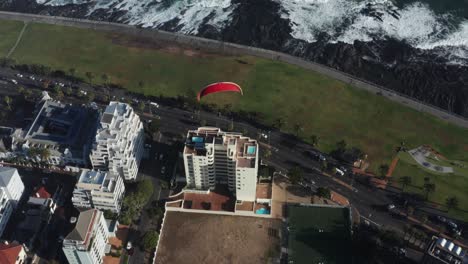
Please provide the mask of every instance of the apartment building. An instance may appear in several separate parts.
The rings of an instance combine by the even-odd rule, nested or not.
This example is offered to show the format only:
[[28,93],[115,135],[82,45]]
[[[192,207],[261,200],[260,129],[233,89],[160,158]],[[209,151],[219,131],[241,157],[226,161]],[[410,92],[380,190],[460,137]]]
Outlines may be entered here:
[[0,167],[0,236],[2,235],[10,217],[14,210],[23,193],[24,189],[24,185],[20,177],[16,168],[6,167]]
[[256,140],[243,136],[239,133],[223,132],[219,128],[207,127],[201,127],[196,130],[192,130],[188,131],[183,155],[187,182],[187,187],[199,190],[214,190],[216,185],[227,185],[229,190],[235,195],[237,200],[242,201],[254,201],[256,194],[256,188],[258,169],[258,144]]
[[103,263],[103,258],[105,254],[105,249],[108,242],[108,229],[102,212],[96,209],[89,209],[81,212],[74,228],[66,237],[63,242],[63,251],[69,263],[70,264],[98,264]]
[[73,192],[72,202],[76,207],[89,208],[94,208],[102,210],[110,210],[114,212],[120,212],[122,202],[125,189],[124,182],[121,176],[108,172],[99,171],[83,169]]
[[138,169],[143,153],[144,134],[143,125],[138,115],[133,110],[131,106],[125,103],[117,102],[110,102],[101,117],[99,126],[96,134],[94,143],[91,151],[90,158],[93,168],[97,170],[109,171],[120,176],[125,180],[132,180],[136,179]]

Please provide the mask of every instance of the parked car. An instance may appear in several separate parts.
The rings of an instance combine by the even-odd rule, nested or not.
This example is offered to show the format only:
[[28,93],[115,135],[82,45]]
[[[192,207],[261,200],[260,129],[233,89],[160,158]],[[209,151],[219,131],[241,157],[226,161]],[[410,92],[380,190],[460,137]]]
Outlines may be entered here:
[[394,204],[390,204],[387,206],[387,210],[390,211],[394,209],[395,209],[395,205]]
[[132,245],[131,241],[128,241],[126,248],[127,250],[131,250],[132,249]]
[[447,219],[445,217],[441,216],[437,216],[437,220],[441,222],[442,223],[446,223],[447,221]]
[[161,174],[164,174],[166,169],[164,165],[161,169]]

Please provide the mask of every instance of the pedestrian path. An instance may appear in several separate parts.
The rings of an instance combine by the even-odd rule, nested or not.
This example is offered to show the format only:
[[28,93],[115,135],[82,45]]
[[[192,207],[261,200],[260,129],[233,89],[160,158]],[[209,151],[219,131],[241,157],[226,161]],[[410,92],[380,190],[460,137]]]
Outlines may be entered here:
[[25,31],[28,24],[28,22],[23,22],[24,24],[22,29],[14,45],[10,50],[6,56],[6,58],[9,58],[13,52],[14,52],[20,42]]

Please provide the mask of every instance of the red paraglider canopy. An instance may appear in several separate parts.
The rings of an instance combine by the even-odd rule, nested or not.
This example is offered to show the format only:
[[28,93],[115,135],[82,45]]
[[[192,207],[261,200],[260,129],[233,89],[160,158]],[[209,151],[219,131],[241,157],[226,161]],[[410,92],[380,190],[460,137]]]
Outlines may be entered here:
[[240,86],[232,82],[217,82],[219,83],[214,83],[207,86],[200,90],[198,94],[197,95],[197,99],[199,102],[201,98],[207,95],[212,93],[223,92],[229,91],[238,92],[243,96],[243,92]]

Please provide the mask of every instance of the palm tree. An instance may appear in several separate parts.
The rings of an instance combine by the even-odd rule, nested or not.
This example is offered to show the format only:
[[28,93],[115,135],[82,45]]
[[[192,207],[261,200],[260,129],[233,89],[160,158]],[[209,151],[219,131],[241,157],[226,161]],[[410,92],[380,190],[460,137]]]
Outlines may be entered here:
[[280,129],[285,125],[285,121],[281,118],[277,118],[275,121],[274,125],[279,129]]
[[316,147],[317,146],[319,141],[319,137],[316,135],[312,135],[310,138],[312,146]]
[[435,184],[433,183],[428,182],[424,184],[423,187],[425,193],[426,199],[427,200],[429,196],[429,194],[434,192],[436,188]]
[[402,187],[402,191],[404,191],[404,190],[407,186],[411,184],[412,180],[412,178],[408,176],[404,176],[404,177],[399,178],[399,183],[400,183]]
[[4,101],[7,106],[8,110],[11,110],[11,106],[12,98],[8,96],[5,96],[4,99]]
[[110,79],[108,75],[107,74],[103,74],[102,73],[101,78],[106,86],[108,86],[109,79]]
[[74,68],[70,68],[69,70],[69,74],[73,77],[75,77],[76,69]]
[[303,128],[301,124],[297,123],[296,123],[293,128],[294,129],[294,133],[296,137],[299,137],[301,132],[302,132]]
[[88,79],[90,84],[92,85],[92,81],[94,78],[94,74],[91,72],[86,72],[85,74]]
[[459,202],[457,197],[455,196],[451,196],[446,199],[446,205],[448,210],[450,211],[452,209],[456,209],[458,206]]

